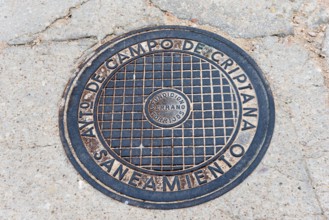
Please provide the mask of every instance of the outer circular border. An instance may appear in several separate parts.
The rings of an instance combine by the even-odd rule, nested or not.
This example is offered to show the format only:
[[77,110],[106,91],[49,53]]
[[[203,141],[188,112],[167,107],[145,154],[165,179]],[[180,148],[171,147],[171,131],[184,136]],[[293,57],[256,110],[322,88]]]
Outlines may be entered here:
[[[87,181],[95,188],[107,195],[119,201],[144,208],[163,209],[174,209],[188,207],[203,203],[216,198],[234,188],[250,175],[260,162],[267,150],[273,134],[275,119],[275,110],[273,97],[267,82],[264,78],[260,69],[250,56],[239,47],[228,40],[220,36],[210,32],[194,28],[181,26],[160,26],[156,27],[153,27],[141,29],[127,33],[106,43],[97,49],[93,55],[80,66],[81,68],[85,66],[96,56],[98,52],[119,40],[142,32],[171,30],[188,31],[204,35],[223,44],[233,52],[240,56],[240,62],[237,63],[246,69],[248,66],[262,83],[254,85],[256,93],[258,93],[256,87],[262,87],[261,89],[265,91],[264,97],[267,105],[263,103],[259,103],[259,108],[267,112],[268,123],[266,125],[260,121],[267,129],[265,134],[261,137],[261,145],[255,146],[253,141],[250,147],[256,155],[255,157],[249,158],[250,164],[244,171],[240,171],[240,175],[231,182],[218,190],[214,190],[207,194],[207,195],[181,201],[157,203],[147,202],[140,199],[134,199],[119,192],[114,193],[108,190],[103,186],[97,182],[97,180],[89,175],[79,164],[70,148],[69,142],[66,138],[66,129],[65,124],[66,116],[65,111],[66,107],[66,103],[61,106],[59,112],[59,130],[64,149],[69,159],[79,173]],[[65,101],[69,98],[70,90],[77,76],[70,80],[62,96]],[[260,139],[256,135],[255,138]],[[250,77],[249,73],[246,74]],[[68,103],[69,106],[72,103]],[[258,133],[258,128],[256,134]]]
[[[162,128],[170,128],[175,127],[182,124],[189,118],[191,111],[191,105],[190,101],[186,95],[182,92],[176,89],[164,88],[165,89],[160,89],[155,91],[146,98],[146,101],[144,105],[145,107],[143,113],[144,111],[144,114],[148,120],[150,122],[156,126]],[[177,93],[181,96],[182,96],[185,101],[187,104],[187,111],[183,118],[179,121],[175,123],[168,125],[159,123],[152,119],[148,111],[148,106],[152,98],[156,95],[162,92],[173,92]]]

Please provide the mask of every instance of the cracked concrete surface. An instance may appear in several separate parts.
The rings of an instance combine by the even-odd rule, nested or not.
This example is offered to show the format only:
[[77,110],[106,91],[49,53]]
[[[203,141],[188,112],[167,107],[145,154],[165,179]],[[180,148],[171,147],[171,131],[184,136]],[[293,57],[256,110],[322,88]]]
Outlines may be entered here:
[[[178,2],[171,0],[152,0],[153,3],[163,10],[168,11],[176,15],[180,18],[189,20],[193,19],[202,24],[208,24],[221,29],[230,34],[231,36],[249,38],[266,36],[271,35],[284,36],[293,34],[293,26],[290,19],[294,11],[298,10],[302,2],[300,1],[291,1],[291,2],[282,0],[270,1],[263,1],[251,0],[243,1],[235,0],[231,1],[201,0],[182,0]],[[263,28],[257,28],[261,26]],[[198,7],[193,6],[198,5]]]
[[1,32],[0,40],[8,42],[17,38],[26,40],[31,38],[34,33],[38,33],[45,29],[55,21],[68,12],[65,11],[70,11],[70,8],[82,4],[82,1],[74,0],[64,1],[59,4],[55,2],[47,1],[33,0],[20,2],[18,1],[12,1],[5,3],[5,1],[2,1],[0,7],[1,12],[0,23],[0,34]]
[[[42,1],[28,0],[23,2],[13,1],[0,1],[0,74],[1,142],[0,167],[0,219],[121,219],[131,215],[138,219],[329,219],[329,101],[328,97],[329,75],[329,0],[226,1],[162,0],[111,1],[93,0]],[[59,103],[65,86],[80,62],[101,43],[128,31],[138,28],[162,24],[188,25],[215,32],[229,39],[247,51],[261,67],[272,89],[276,106],[276,125],[273,139],[266,155],[255,171],[240,185],[225,195],[210,202],[187,209],[163,211],[142,209],[125,205],[109,198],[94,189],[79,176],[67,159],[59,138],[57,120]]]

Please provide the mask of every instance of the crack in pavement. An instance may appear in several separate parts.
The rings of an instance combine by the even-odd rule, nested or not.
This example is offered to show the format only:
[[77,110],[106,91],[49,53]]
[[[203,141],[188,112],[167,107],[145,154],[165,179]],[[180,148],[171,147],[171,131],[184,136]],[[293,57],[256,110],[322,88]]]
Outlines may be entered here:
[[190,20],[177,17],[173,12],[166,10],[162,8],[151,0],[146,0],[146,2],[148,5],[157,9],[164,13],[165,16],[171,16],[178,20],[183,21],[201,26],[207,26],[220,30],[220,32],[224,32],[225,34],[234,38],[245,39],[243,40],[259,39],[267,37],[276,37],[283,38],[291,36],[295,36],[294,29],[288,32],[280,31],[277,33],[266,34],[252,37],[233,37],[231,33],[230,35],[228,32],[221,30],[221,27],[214,26],[214,25],[208,22],[203,21],[205,22],[200,23],[198,19],[192,19]]
[[156,8],[164,13],[168,13],[168,11],[163,9],[159,6],[155,4],[152,0],[146,0],[147,4],[151,6]]
[[34,37],[34,39],[20,43],[6,43],[10,46],[32,45],[30,46],[32,46],[41,42],[42,40],[38,38],[40,34],[44,33],[45,32],[49,29],[55,24],[59,21],[64,20],[62,19],[67,19],[71,18],[72,12],[92,0],[85,0],[78,4],[69,8],[65,14],[65,15],[59,17],[54,20],[42,30],[37,32],[25,35],[22,35],[8,41],[10,42],[10,41],[18,39],[24,36],[29,36]]
[[[75,57],[74,63],[75,63],[79,64],[76,66],[78,66],[85,61],[91,57],[94,52],[94,49],[98,48],[96,46],[96,45],[111,41],[116,35],[114,31],[113,33],[108,34],[101,40],[97,40],[99,39],[95,36],[93,36],[89,39],[92,39],[96,41],[95,43],[94,43],[88,48],[82,51],[80,55],[76,58]],[[61,40],[57,42],[66,42]],[[81,40],[79,39],[78,39],[76,40]]]
[[309,169],[307,163],[305,159],[303,157],[303,163],[305,170],[306,171],[309,182],[309,183],[312,187],[315,197],[315,198],[317,202],[321,212],[320,214],[324,216],[325,216],[325,213],[321,203],[318,195],[315,189],[314,183],[312,182],[314,182]]
[[35,40],[22,43],[7,43],[6,46],[12,47],[29,46],[34,47],[32,46],[38,45],[42,43],[46,44],[47,43],[65,43],[77,41],[84,40],[93,40],[98,42],[97,37],[95,36],[82,36],[80,37],[64,39],[55,40],[39,41],[35,41]]
[[[306,172],[308,181],[310,185],[315,198],[321,211],[321,215],[325,216],[325,213],[321,203],[318,195],[316,191],[314,186],[313,181],[311,174],[304,157],[305,156],[301,155],[301,161],[304,167],[305,171]],[[294,123],[292,123],[292,127],[296,136],[297,136],[298,138],[297,131],[296,127]],[[288,109],[291,114],[291,109],[288,105]],[[302,144],[299,140],[298,143],[302,145]],[[309,57],[306,59],[309,60]]]

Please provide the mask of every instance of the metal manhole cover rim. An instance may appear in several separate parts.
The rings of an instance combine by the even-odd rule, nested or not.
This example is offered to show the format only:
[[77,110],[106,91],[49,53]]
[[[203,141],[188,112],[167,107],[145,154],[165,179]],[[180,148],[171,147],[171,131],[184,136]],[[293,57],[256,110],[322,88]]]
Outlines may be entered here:
[[[71,79],[67,87],[64,92],[63,97],[66,101],[61,106],[59,114],[59,122],[60,136],[65,150],[68,157],[74,166],[85,179],[94,187],[113,198],[120,201],[145,208],[166,209],[180,208],[187,207],[208,201],[225,193],[233,188],[244,180],[257,166],[264,155],[267,149],[273,134],[275,117],[274,114],[274,102],[272,94],[267,82],[264,78],[260,69],[254,61],[241,49],[234,44],[219,36],[206,31],[188,27],[176,26],[158,26],[160,27],[142,29],[128,33],[111,41],[97,49],[95,54],[85,62],[84,66],[75,78]],[[163,204],[165,203],[152,203],[141,200],[135,200],[135,198],[128,198],[123,195],[119,196],[116,191],[110,191],[107,189],[94,179],[88,175],[86,171],[82,168],[74,154],[76,154],[70,150],[70,140],[65,137],[68,135],[67,128],[65,125],[66,113],[70,92],[70,88],[75,80],[84,72],[86,65],[91,59],[97,55],[96,53],[120,39],[124,39],[126,37],[132,37],[134,34],[145,31],[162,31],[167,29],[172,30],[179,29],[205,35],[209,37],[222,42],[229,48],[234,51],[245,60],[249,64],[256,74],[258,79],[263,83],[259,85],[264,92],[265,90],[268,114],[268,123],[266,133],[263,137],[261,143],[258,147],[257,156],[253,158],[250,166],[245,168],[246,169],[240,173],[244,175],[239,176],[228,185],[203,197],[197,198],[191,201],[185,201]]]

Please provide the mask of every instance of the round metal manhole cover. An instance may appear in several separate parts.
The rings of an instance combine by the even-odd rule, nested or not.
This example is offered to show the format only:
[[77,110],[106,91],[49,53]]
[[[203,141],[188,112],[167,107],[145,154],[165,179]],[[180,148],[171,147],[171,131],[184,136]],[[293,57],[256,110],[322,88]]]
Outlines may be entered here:
[[97,189],[109,196],[125,203],[142,207],[165,209],[187,207],[208,201],[225,193],[244,180],[254,169],[265,153],[272,135],[274,124],[274,109],[273,98],[260,70],[252,59],[243,51],[231,42],[213,33],[189,27],[171,26],[163,26],[135,31],[115,39],[99,47],[93,56],[86,61],[73,79],[64,93],[65,102],[60,111],[60,133],[65,150],[70,160],[83,177]]

